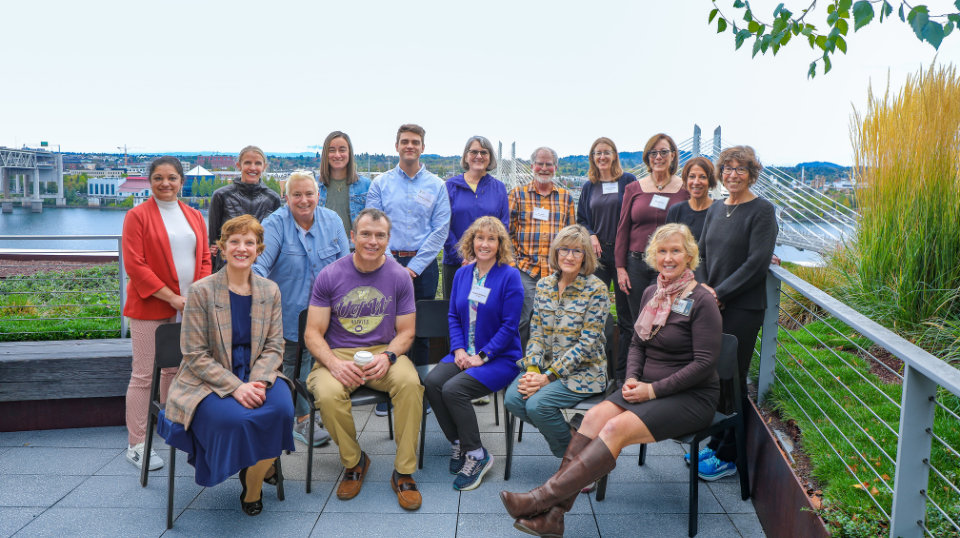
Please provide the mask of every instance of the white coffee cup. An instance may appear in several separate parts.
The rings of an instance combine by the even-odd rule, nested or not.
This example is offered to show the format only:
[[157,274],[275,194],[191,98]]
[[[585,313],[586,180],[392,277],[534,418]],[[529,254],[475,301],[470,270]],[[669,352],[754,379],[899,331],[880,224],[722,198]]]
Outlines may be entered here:
[[362,369],[366,367],[372,361],[374,356],[371,352],[367,351],[357,351],[354,356],[354,361],[357,366]]

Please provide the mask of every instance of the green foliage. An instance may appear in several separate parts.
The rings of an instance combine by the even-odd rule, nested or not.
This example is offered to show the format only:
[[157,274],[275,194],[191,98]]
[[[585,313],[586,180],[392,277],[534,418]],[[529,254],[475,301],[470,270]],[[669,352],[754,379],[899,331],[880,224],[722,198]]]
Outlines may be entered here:
[[[746,22],[745,27],[738,26],[735,18],[724,15],[716,5],[717,0],[713,0],[715,7],[709,12],[708,23],[716,21],[718,34],[725,32],[729,27],[734,35],[734,46],[738,51],[746,40],[753,37],[752,58],[759,52],[765,54],[769,49],[775,55],[790,42],[792,36],[804,35],[811,49],[817,52],[819,57],[812,61],[808,70],[808,78],[816,77],[818,63],[822,62],[824,75],[832,69],[831,55],[838,51],[846,55],[848,46],[847,41],[851,18],[854,32],[858,31],[877,20],[881,23],[890,18],[894,8],[887,0],[834,0],[828,3],[826,9],[827,32],[821,31],[805,20],[816,8],[816,0],[808,8],[800,10],[798,17],[781,2],[772,12],[772,22],[766,23],[759,19],[753,11],[749,2],[733,0],[733,9],[744,10],[742,20]],[[901,21],[909,24],[918,39],[938,49],[945,38],[951,34],[955,26],[960,24],[960,12],[932,15],[925,5],[910,6],[905,0],[901,0],[898,12]],[[880,15],[876,20],[876,11],[873,4],[878,4]],[[960,0],[954,4],[960,11]]]

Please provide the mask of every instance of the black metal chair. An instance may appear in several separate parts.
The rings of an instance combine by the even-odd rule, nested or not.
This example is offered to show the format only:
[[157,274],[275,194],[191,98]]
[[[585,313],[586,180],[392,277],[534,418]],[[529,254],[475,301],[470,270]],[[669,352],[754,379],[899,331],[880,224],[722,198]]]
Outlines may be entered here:
[[[688,535],[692,538],[697,534],[698,498],[699,481],[696,460],[700,442],[715,434],[734,428],[736,435],[737,457],[742,499],[747,500],[750,494],[745,437],[745,427],[737,358],[737,340],[733,335],[723,334],[718,367],[718,374],[721,380],[730,380],[733,386],[734,414],[728,415],[717,412],[710,427],[675,439],[688,446],[691,457],[689,480],[690,507],[688,517]],[[597,501],[603,501],[608,476],[604,476],[601,480],[597,493]],[[644,465],[646,457],[646,444],[640,446],[639,465]]]
[[[604,392],[580,401],[570,409],[586,412],[593,407],[604,401],[611,392],[616,389],[615,374],[616,360],[613,342],[613,333],[615,325],[613,316],[608,313],[604,327],[604,332],[606,339],[605,349],[607,358],[607,385]],[[514,442],[511,433],[515,428],[516,417],[510,414],[509,423],[507,427],[506,445],[506,461],[504,475],[504,480],[509,480],[511,474]],[[522,442],[523,422],[520,421],[517,438],[517,442]]]
[[[155,335],[155,361],[152,380],[150,402],[148,413],[146,435],[144,450],[144,460],[142,466],[140,483],[142,487],[146,487],[148,482],[148,465],[153,442],[153,434],[156,428],[159,413],[166,407],[159,401],[160,395],[160,386],[161,368],[178,368],[182,361],[182,354],[180,344],[181,323],[159,325]],[[175,475],[176,449],[171,445],[169,453],[168,466],[169,470],[168,487],[167,518],[167,529],[172,529]],[[276,461],[278,483],[277,488],[277,495],[279,500],[285,500],[283,485],[283,477],[280,457]]]

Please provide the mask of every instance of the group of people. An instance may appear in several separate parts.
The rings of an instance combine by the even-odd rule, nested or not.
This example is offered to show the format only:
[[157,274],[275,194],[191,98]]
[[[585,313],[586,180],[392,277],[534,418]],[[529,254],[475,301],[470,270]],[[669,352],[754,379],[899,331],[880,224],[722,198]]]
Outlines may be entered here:
[[[483,446],[474,405],[505,389],[505,408],[540,431],[561,464],[556,476],[529,494],[500,493],[518,528],[543,536],[563,535],[563,518],[580,492],[611,471],[623,447],[680,436],[708,425],[716,412],[733,408],[730,387],[721,386],[716,371],[722,333],[736,335],[742,387],[766,306],[764,281],[778,230],[773,206],[750,191],[762,168],[750,146],[724,149],[715,165],[705,158],[692,158],[677,177],[679,154],[672,137],[658,133],[645,145],[643,159],[650,174],[640,179],[623,171],[614,141],[601,137],[590,146],[588,179],[575,206],[572,193],[554,183],[559,156],[546,146],[531,154],[532,183],[510,190],[488,173],[497,166],[492,143],[478,135],[467,140],[461,160],[462,174],[443,181],[420,164],[426,131],[409,123],[397,131],[398,166],[372,181],[357,174],[352,142],[344,132],[332,132],[324,142],[319,174],[298,170],[286,180],[286,204],[260,180],[268,160],[259,148],[248,146],[237,156],[241,177],[215,192],[206,225],[202,215],[176,199],[185,177],[178,159],[161,156],[149,168],[152,197],[128,213],[124,224],[123,259],[131,281],[124,314],[132,319],[133,373],[127,397],[128,459],[137,466],[162,467],[160,456],[143,451],[156,327],[182,319],[182,367],[161,372],[161,398],[168,402],[157,429],[169,444],[187,452],[199,485],[212,486],[240,471],[242,510],[251,516],[262,512],[262,483],[277,484],[275,459],[298,440],[318,445],[333,439],[345,470],[336,495],[345,500],[356,497],[372,462],[358,442],[349,395],[361,385],[389,393],[394,410],[397,450],[391,484],[402,508],[417,510],[423,502],[414,479],[420,420],[425,400],[451,446],[450,469],[456,490],[474,490],[493,465],[493,455]],[[416,301],[435,299],[441,274],[443,297],[449,301],[450,352],[421,380],[415,367],[428,364],[429,341],[416,338]],[[708,448],[686,457],[708,481],[737,472],[733,434],[714,438]],[[298,317],[307,310],[301,378],[315,399],[320,421],[309,440],[308,403],[290,397],[299,337]],[[562,411],[598,393],[609,397],[577,420],[567,422]],[[613,356],[606,331],[613,284],[620,350]],[[708,195],[718,184],[717,171],[730,196],[715,203]]]

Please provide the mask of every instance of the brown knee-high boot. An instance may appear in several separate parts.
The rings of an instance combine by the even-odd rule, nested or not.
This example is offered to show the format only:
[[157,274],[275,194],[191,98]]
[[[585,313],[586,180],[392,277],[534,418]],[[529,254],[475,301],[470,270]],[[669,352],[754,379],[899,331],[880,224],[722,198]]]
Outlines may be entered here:
[[515,518],[524,518],[543,513],[571,498],[576,499],[576,494],[584,487],[613,470],[616,465],[616,459],[602,439],[598,437],[591,441],[575,455],[568,465],[550,478],[545,484],[526,493],[513,493],[502,490],[500,497],[509,514]]

